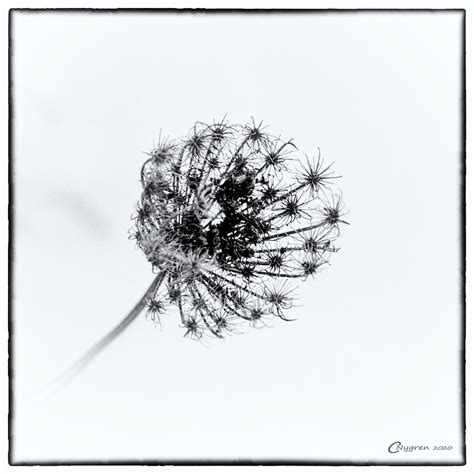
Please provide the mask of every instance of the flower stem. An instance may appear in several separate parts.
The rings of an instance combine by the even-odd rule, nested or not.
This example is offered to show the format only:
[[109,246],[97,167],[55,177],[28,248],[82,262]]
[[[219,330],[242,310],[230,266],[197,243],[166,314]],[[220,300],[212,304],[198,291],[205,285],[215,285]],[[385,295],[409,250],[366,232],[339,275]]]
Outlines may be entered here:
[[77,361],[64,373],[56,379],[53,383],[60,383],[64,385],[70,381],[82,371],[89,363],[124,331],[139,315],[145,307],[149,298],[154,296],[159,288],[165,277],[167,271],[163,271],[158,274],[142,297],[135,306],[120,323],[116,325],[113,329],[98,341]]

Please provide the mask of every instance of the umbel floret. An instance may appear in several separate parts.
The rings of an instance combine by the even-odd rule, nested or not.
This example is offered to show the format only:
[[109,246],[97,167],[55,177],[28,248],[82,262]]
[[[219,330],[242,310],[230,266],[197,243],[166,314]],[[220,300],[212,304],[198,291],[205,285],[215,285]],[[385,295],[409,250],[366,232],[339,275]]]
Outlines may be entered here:
[[164,276],[167,284],[157,288],[153,298],[158,301],[165,299],[178,307],[185,335],[197,340],[204,335],[220,337],[231,332],[237,324],[247,321],[252,327],[265,316],[272,315],[282,319],[291,306],[293,289],[289,283],[315,276],[328,263],[330,255],[338,250],[333,244],[339,234],[344,214],[341,195],[331,192],[336,177],[329,166],[323,162],[319,149],[316,158],[301,157],[294,143],[270,134],[262,124],[254,121],[244,125],[229,124],[225,119],[211,124],[197,122],[186,137],[176,140],[160,139],[141,168],[141,182],[143,190],[134,219],[132,234],[155,272]]

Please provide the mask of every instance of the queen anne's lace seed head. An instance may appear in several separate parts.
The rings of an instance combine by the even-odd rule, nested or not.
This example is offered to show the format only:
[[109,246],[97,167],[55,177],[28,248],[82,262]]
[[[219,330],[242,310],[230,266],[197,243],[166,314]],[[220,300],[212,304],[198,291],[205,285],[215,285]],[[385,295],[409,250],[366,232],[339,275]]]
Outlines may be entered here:
[[284,313],[292,306],[293,292],[290,282],[313,276],[327,263],[330,255],[337,250],[333,243],[338,235],[344,214],[341,196],[331,193],[331,186],[335,177],[330,168],[324,164],[319,152],[316,159],[302,158],[291,140],[285,141],[268,133],[262,124],[253,120],[247,125],[230,125],[224,120],[212,124],[196,123],[187,137],[173,141],[160,139],[149,154],[141,170],[142,195],[134,217],[135,226],[131,234],[156,272],[165,272],[167,283],[161,296],[155,295],[148,304],[148,314],[155,319],[163,314],[165,301],[178,307],[185,336],[198,340],[205,334],[221,337],[232,332],[241,322],[257,327],[270,315],[285,319]]

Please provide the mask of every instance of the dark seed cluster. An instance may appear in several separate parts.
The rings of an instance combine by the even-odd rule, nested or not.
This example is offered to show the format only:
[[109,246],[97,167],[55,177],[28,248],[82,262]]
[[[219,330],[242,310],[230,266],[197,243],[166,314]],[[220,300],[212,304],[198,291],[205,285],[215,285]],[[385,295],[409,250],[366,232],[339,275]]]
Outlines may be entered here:
[[148,315],[154,320],[159,319],[168,303],[177,306],[186,336],[198,340],[205,334],[221,337],[234,331],[241,322],[260,328],[272,315],[285,319],[284,313],[291,307],[293,298],[291,282],[313,276],[327,263],[330,255],[337,250],[333,241],[338,237],[340,224],[344,223],[341,197],[330,190],[336,176],[320,157],[302,160],[295,145],[269,133],[253,120],[245,125],[232,125],[223,120],[211,124],[197,123],[186,137],[178,140],[161,140],[150,152],[141,169],[142,194],[135,213],[133,235],[155,272],[165,272],[166,283],[148,302]]

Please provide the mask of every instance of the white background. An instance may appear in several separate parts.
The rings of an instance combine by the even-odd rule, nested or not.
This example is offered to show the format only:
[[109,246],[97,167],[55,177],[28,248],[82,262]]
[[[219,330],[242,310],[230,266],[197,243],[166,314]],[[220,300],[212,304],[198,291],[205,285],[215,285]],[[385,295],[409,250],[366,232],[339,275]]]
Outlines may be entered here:
[[[14,364],[15,375],[14,460],[28,462],[98,460],[270,459],[350,462],[455,461],[461,460],[460,357],[461,339],[459,233],[459,178],[461,158],[461,13],[401,13],[282,15],[15,14],[14,18],[15,247]],[[39,398],[38,391],[126,314],[152,278],[147,262],[126,237],[133,206],[140,192],[138,174],[141,162],[162,128],[164,135],[181,136],[198,120],[220,119],[226,112],[233,123],[264,119],[272,131],[294,139],[299,148],[313,155],[319,145],[325,158],[335,163],[352,225],[345,229],[331,267],[313,280],[301,284],[297,323],[276,321],[272,329],[253,330],[207,347],[184,339],[174,311],[165,319],[163,333],[142,317],[69,387],[54,395]],[[396,440],[415,445],[453,445],[453,451],[389,454],[386,447]]]

